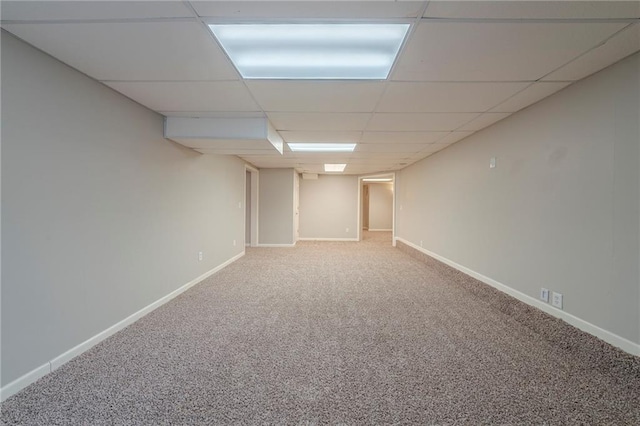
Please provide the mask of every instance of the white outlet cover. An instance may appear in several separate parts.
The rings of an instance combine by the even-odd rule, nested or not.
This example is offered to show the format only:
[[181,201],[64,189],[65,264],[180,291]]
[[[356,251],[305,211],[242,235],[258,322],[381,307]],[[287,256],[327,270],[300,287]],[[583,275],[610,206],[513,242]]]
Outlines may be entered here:
[[490,162],[490,167],[491,169],[496,168],[497,162],[497,157],[491,157]]
[[549,290],[545,288],[541,288],[540,293],[540,298],[542,301],[549,302]]
[[561,309],[563,309],[563,297],[562,293],[552,292],[552,298],[551,302],[554,307]]

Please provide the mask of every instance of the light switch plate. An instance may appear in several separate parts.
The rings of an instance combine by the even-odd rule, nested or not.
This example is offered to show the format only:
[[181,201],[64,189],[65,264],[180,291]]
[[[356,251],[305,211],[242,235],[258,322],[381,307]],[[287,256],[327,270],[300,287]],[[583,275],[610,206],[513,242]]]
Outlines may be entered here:
[[540,297],[539,295],[540,300],[541,300],[548,303],[549,301],[549,290],[545,288],[541,288],[540,291]]

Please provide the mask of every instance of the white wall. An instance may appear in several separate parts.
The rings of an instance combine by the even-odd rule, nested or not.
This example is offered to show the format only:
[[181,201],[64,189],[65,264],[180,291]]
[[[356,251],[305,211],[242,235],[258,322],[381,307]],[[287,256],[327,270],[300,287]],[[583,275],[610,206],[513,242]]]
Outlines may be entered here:
[[[640,343],[640,281],[639,277],[640,139],[640,53],[631,57],[536,104],[400,172],[397,181],[397,236],[419,246],[421,241],[426,249],[536,299],[542,286],[564,294],[564,311],[631,342]],[[497,168],[489,169],[490,158],[496,156]]]
[[[202,155],[163,139],[163,118],[3,32],[2,37],[2,248],[2,385],[8,383],[88,339],[243,251],[242,243],[233,247],[232,240],[243,241],[244,214],[238,203],[244,204],[244,164],[238,158]],[[198,251],[204,251],[204,261],[198,261]]]
[[300,180],[300,239],[357,239],[358,191],[358,177],[345,175],[319,175],[317,180]]
[[368,183],[370,189],[369,202],[369,230],[392,230],[393,216],[393,183]]
[[294,244],[294,169],[261,169],[259,175],[259,245],[289,245]]

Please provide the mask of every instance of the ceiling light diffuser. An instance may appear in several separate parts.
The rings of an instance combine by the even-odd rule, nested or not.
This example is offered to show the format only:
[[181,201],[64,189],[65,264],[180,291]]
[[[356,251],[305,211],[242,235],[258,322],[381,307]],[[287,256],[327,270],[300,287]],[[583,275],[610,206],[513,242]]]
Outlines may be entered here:
[[391,182],[392,180],[392,178],[362,178],[363,182]]
[[386,23],[368,24],[211,24],[209,27],[244,79],[367,79],[382,80],[387,78],[409,28],[409,24]]
[[324,168],[325,172],[343,172],[346,166],[346,164],[324,164]]
[[296,152],[353,152],[355,148],[356,144],[352,143],[288,143],[290,150]]

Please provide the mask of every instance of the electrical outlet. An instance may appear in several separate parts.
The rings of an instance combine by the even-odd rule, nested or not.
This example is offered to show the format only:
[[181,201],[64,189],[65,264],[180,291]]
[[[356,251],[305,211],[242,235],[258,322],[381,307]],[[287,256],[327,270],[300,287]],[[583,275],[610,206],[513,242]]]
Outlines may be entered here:
[[236,246],[236,241],[234,238],[233,242],[233,246]]
[[204,252],[200,251],[198,253],[198,260],[201,261],[203,260],[203,253]]
[[492,169],[496,168],[497,164],[497,158],[495,157],[491,157],[490,162],[490,168]]
[[420,240],[420,247],[423,247],[423,240]]
[[554,307],[561,309],[563,309],[563,297],[562,293],[552,292],[551,302]]
[[549,290],[545,288],[541,288],[540,291],[540,300],[541,300],[548,303],[549,301]]
[[349,232],[349,228],[347,227],[345,232],[348,233]]

